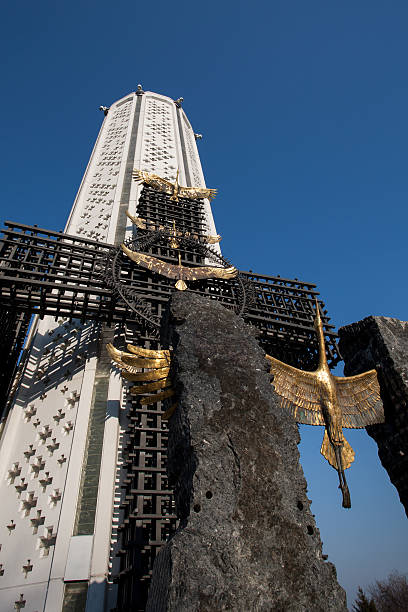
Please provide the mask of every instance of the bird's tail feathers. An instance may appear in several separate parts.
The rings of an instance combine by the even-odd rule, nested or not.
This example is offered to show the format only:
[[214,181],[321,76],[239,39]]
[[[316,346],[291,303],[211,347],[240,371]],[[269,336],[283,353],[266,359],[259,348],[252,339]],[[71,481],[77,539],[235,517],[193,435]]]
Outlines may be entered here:
[[[325,428],[324,436],[322,444],[320,451],[321,453],[334,469],[338,470],[337,462],[334,449],[330,442],[328,434]],[[349,468],[353,461],[355,455],[354,451],[348,442],[343,435],[343,446],[338,448],[342,455],[342,465],[343,469]]]

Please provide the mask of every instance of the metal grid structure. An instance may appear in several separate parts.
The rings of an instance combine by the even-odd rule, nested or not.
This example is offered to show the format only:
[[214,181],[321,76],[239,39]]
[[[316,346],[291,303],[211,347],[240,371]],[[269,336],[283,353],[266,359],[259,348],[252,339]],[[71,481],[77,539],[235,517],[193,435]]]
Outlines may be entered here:
[[0,308],[0,351],[2,356],[8,356],[4,359],[0,374],[0,407],[6,405],[11,399],[14,391],[13,384],[22,346],[30,323],[30,314],[9,308]]
[[[114,246],[27,225],[6,222],[0,247],[0,306],[3,312],[37,314],[42,318],[46,315],[112,323],[137,322],[138,318],[106,283],[101,271],[107,260],[115,250]],[[267,350],[286,361],[307,369],[314,368],[316,344],[313,327],[314,299],[319,296],[314,284],[294,280],[242,271],[240,275],[245,284],[247,296],[246,310],[243,314],[246,321],[260,330],[260,341]],[[135,267],[124,258],[123,266],[126,283],[151,304],[155,313],[160,316],[174,288],[171,281]],[[210,279],[204,282],[197,282],[192,290],[219,300],[227,306],[234,306],[236,295],[234,283],[215,279]],[[325,317],[324,322],[329,363],[334,366],[339,360],[334,329],[329,323],[329,318]],[[196,254],[186,252],[183,262],[188,262],[194,257],[199,264]],[[156,252],[157,248],[148,251]]]
[[[106,271],[116,257],[120,269],[119,282],[143,303],[153,317],[159,320],[174,289],[174,281],[137,267],[120,253],[115,246],[20,224],[7,223],[0,247],[0,307],[9,338],[13,337],[13,350],[7,352],[14,360],[9,367],[9,380],[4,382],[3,395],[9,388],[10,377],[15,368],[26,328],[21,324],[32,315],[75,318],[117,325],[115,345],[123,349],[127,342],[155,349],[160,348],[159,333],[122,300],[114,282],[106,283]],[[166,470],[167,424],[162,418],[163,409],[160,404],[141,406],[138,398],[127,393],[125,388],[126,401],[119,447],[118,481],[122,490],[117,533],[118,546],[115,551],[120,559],[120,567],[113,579],[120,584],[117,611],[144,610],[153,562],[158,550],[177,525],[173,496],[168,484]],[[317,342],[313,326],[316,286],[310,283],[240,271],[239,279],[232,281],[214,279],[193,283],[190,290],[220,301],[228,308],[241,309],[245,321],[258,329],[258,338],[265,351],[286,362],[304,369],[314,369],[317,364]],[[139,200],[138,215],[155,225],[152,234],[162,226],[171,226],[174,220],[178,230],[203,236],[207,233],[203,202],[189,200],[171,201],[170,197],[145,186]],[[329,364],[334,365],[340,360],[336,344],[336,336],[327,316],[324,320]],[[166,241],[147,241],[145,251],[168,261],[175,261],[175,256]],[[195,266],[204,263],[203,251],[186,248],[182,253],[182,264]],[[243,311],[242,306],[242,286],[245,294]],[[142,237],[148,235],[147,231],[139,231]]]

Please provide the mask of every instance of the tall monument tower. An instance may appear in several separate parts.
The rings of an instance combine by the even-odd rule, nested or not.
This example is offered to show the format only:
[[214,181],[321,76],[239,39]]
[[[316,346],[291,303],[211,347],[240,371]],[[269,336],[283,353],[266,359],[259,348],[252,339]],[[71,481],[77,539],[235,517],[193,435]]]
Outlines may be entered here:
[[[157,398],[142,398],[121,377],[105,349],[107,343],[122,351],[128,343],[153,350],[168,347],[159,327],[173,291],[186,286],[192,291],[219,301],[257,329],[260,346],[269,354],[299,368],[312,370],[317,366],[318,350],[313,324],[317,292],[315,284],[236,270],[221,254],[208,197],[215,195],[205,185],[193,130],[178,100],[142,90],[140,85],[137,90],[105,108],[103,123],[64,232],[6,222],[0,253],[0,341],[7,363],[0,377],[0,402],[9,395],[0,426],[0,610],[17,609],[48,612],[79,610],[87,612],[144,610],[154,561],[158,551],[176,527],[176,509],[167,473],[168,430],[165,405]],[[333,328],[323,308],[328,363],[335,365],[339,360]],[[35,314],[15,376],[17,358],[30,316]],[[131,373],[130,380],[140,380],[140,371]]]
[[[117,582],[121,585],[121,609],[126,609],[127,603],[145,599],[148,573],[155,552],[174,524],[171,496],[166,483],[163,451],[167,429],[156,406],[141,412],[136,419],[117,372],[113,372],[103,346],[114,338],[115,330],[97,323],[47,316],[34,321],[26,344],[28,355],[1,438],[0,459],[2,474],[0,481],[0,610],[22,609],[52,612],[71,609],[108,610],[116,606]],[[162,197],[132,180],[132,170],[137,168],[174,181],[178,170],[180,185],[205,187],[194,131],[181,106],[182,101],[142,90],[140,85],[137,90],[103,109],[104,120],[65,228],[65,233],[101,243],[119,244],[134,231],[125,211],[144,217],[158,223],[168,222]],[[172,211],[186,231],[216,235],[209,201],[203,200],[186,210],[174,204]],[[75,262],[66,260],[66,266],[74,279],[78,271]],[[115,333],[127,340],[132,338],[132,330],[124,328]],[[153,339],[142,333],[142,341],[155,348]],[[144,274],[145,293],[149,286],[150,275]],[[86,258],[80,265],[86,268]]]

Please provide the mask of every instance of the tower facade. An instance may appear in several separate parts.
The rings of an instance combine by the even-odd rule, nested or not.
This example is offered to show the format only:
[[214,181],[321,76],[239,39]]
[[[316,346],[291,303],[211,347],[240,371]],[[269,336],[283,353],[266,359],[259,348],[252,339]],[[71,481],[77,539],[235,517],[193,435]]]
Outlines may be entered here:
[[[131,602],[134,609],[142,609],[148,582],[148,571],[156,550],[175,524],[171,495],[165,477],[164,454],[166,428],[157,406],[135,413],[134,401],[122,388],[120,376],[111,366],[103,345],[116,337],[123,342],[137,338],[148,347],[157,348],[159,342],[143,326],[114,329],[92,322],[46,316],[34,320],[26,343],[27,358],[1,438],[0,521],[0,609],[21,609],[53,611],[75,609],[108,610],[116,606],[119,583],[119,607],[124,610]],[[116,245],[132,235],[132,225],[126,216],[126,211],[155,223],[168,223],[175,219],[187,231],[216,235],[210,204],[206,199],[186,207],[138,184],[132,177],[134,167],[174,181],[178,170],[180,185],[205,187],[194,131],[178,101],[143,90],[137,90],[104,109],[105,117],[65,228],[67,234]],[[144,294],[151,286],[151,275],[144,271],[141,278]],[[67,259],[66,266],[74,278],[77,272],[73,263]],[[155,312],[160,315],[160,301]]]

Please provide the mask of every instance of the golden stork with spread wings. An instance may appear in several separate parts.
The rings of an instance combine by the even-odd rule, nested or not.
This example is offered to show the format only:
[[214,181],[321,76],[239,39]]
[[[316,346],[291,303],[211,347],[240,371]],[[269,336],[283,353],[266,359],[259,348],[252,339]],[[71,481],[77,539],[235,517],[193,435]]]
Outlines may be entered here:
[[149,173],[145,171],[134,169],[133,174],[133,178],[140,183],[145,183],[152,186],[152,187],[169,195],[171,195],[170,200],[178,202],[179,197],[191,199],[209,199],[210,201],[215,198],[217,191],[216,189],[212,189],[197,187],[188,187],[180,186],[178,182],[179,170],[177,170],[176,181],[173,183],[155,174]]
[[181,256],[179,252],[179,264],[170,264],[155,257],[147,254],[131,250],[122,243],[121,247],[124,253],[133,261],[140,266],[169,278],[178,279],[175,285],[178,290],[183,290],[187,289],[187,285],[185,281],[192,281],[209,278],[217,278],[229,280],[237,276],[238,271],[233,265],[226,268],[213,266],[186,267],[181,264]]
[[281,399],[282,406],[289,409],[298,424],[323,425],[325,429],[321,453],[338,472],[340,486],[343,496],[343,507],[351,508],[350,495],[344,473],[354,460],[355,453],[343,435],[343,428],[361,428],[371,425],[384,422],[384,416],[376,370],[372,370],[355,376],[347,377],[339,377],[331,375],[326,357],[323,327],[318,304],[316,299],[316,315],[314,326],[318,336],[319,348],[319,364],[317,370],[313,372],[299,370],[268,355],[266,357],[270,363],[270,372],[274,377],[272,383]]

